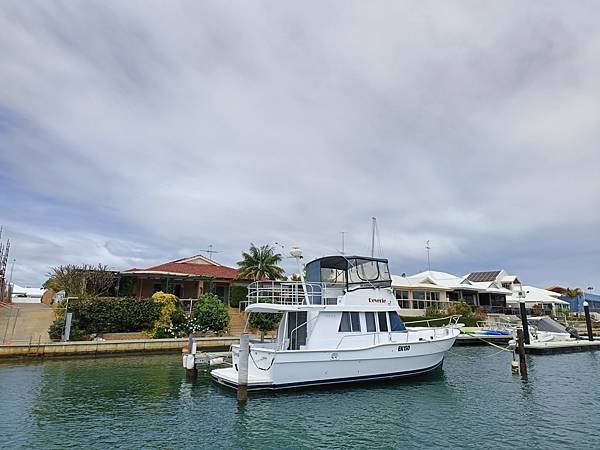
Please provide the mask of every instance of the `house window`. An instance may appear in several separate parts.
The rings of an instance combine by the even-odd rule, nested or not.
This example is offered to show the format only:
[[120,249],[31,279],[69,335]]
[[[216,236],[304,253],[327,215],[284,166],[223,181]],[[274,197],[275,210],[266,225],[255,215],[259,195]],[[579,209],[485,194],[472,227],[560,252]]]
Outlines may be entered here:
[[359,313],[357,312],[343,312],[342,315],[340,325],[338,331],[341,332],[360,332],[361,330],[360,324]]
[[365,316],[366,322],[367,332],[374,332],[376,331],[375,318],[375,313],[373,312],[365,312]]
[[430,301],[439,301],[440,297],[439,292],[426,292],[426,299]]
[[395,294],[399,307],[407,309],[410,309],[409,292],[405,290],[397,290],[396,289]]
[[426,307],[426,292],[424,291],[413,291],[413,307],[416,309],[425,309]]

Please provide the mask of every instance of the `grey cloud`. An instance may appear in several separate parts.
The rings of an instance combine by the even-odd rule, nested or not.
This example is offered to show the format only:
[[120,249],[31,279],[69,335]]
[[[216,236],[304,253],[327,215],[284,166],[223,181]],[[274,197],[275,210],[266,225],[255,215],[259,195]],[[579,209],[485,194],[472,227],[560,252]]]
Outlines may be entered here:
[[[44,196],[66,205],[72,241],[39,222],[27,237],[15,238],[15,248],[40,235],[58,246],[52,250],[27,251],[21,270],[28,277],[50,265],[80,257],[74,249],[123,268],[164,260],[214,244],[223,262],[233,263],[249,242],[281,242],[305,246],[309,257],[339,250],[339,231],[346,230],[349,250],[367,252],[369,216],[379,216],[384,250],[398,273],[424,268],[424,241],[431,238],[435,265],[455,273],[488,267],[515,267],[529,284],[557,280],[579,285],[598,279],[596,231],[600,223],[598,132],[600,31],[595,23],[600,7],[592,3],[464,2],[306,2],[297,4],[196,2],[162,3],[107,2],[87,3],[5,2],[0,8],[0,85],[11,87],[0,94],[0,103],[11,119],[0,130],[0,164],[13,174],[11,184],[24,183],[32,199]],[[0,196],[4,210],[17,207],[8,197]],[[81,216],[103,218],[96,223]]]

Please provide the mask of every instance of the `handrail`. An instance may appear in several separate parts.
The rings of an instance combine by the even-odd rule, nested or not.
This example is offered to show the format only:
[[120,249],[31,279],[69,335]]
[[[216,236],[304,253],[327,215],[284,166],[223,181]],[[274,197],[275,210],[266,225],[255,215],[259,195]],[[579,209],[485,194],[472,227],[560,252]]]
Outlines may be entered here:
[[297,282],[275,281],[257,281],[248,285],[248,292],[246,304],[259,303],[268,303],[298,305],[306,303],[305,299],[308,298],[310,304],[321,304],[323,298],[327,298],[326,294],[328,287],[326,283],[315,283],[311,282],[305,283]]
[[[313,321],[319,316],[316,316],[312,318],[294,328],[290,334],[290,345],[292,341],[293,343],[293,334],[298,331],[297,330],[303,326],[307,326],[308,323]],[[308,335],[308,331],[307,329],[307,333]],[[285,341],[284,339],[283,343]],[[308,339],[308,336],[307,337]]]
[[428,327],[431,327],[431,322],[441,321],[444,320],[448,320],[448,324],[446,325],[456,325],[461,316],[459,315],[450,315],[452,316],[440,317],[442,318],[428,319],[418,320],[416,321],[404,322],[405,325],[411,324],[422,323],[426,323]]

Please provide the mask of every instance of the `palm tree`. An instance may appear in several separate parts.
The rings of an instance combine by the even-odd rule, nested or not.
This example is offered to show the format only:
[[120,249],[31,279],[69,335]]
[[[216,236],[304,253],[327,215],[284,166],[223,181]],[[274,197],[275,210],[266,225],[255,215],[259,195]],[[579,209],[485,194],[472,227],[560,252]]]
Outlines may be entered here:
[[566,288],[564,295],[567,297],[574,299],[575,298],[582,294],[582,290],[579,288]]
[[275,248],[267,244],[259,247],[256,246],[252,243],[248,251],[242,253],[242,260],[237,262],[239,269],[239,276],[249,278],[256,280],[261,280],[267,278],[273,280],[282,278],[284,275],[284,270],[278,265],[282,259],[281,254],[275,252]]

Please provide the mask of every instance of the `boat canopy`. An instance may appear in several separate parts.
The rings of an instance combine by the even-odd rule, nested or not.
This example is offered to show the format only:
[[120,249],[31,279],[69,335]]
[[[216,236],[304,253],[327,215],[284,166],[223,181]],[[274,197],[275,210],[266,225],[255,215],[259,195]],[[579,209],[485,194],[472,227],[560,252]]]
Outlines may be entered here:
[[543,316],[545,317],[539,317],[528,318],[528,324],[536,326],[539,331],[543,331],[559,333],[568,333],[569,331],[563,326],[559,323],[553,320],[549,317]]
[[387,287],[391,287],[391,279],[389,271],[387,259],[358,256],[329,256],[317,259],[312,261],[306,265],[306,276],[307,282],[318,283],[323,283],[337,285],[343,285],[349,291],[362,288]]

